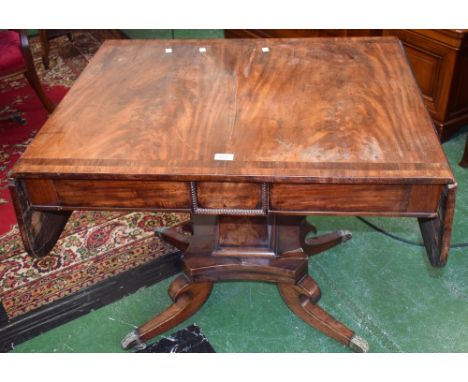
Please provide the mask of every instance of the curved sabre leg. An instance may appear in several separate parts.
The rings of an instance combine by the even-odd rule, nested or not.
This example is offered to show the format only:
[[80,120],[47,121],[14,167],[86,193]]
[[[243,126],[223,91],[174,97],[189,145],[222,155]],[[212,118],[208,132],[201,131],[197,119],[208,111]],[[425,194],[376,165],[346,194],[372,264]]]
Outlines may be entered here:
[[309,276],[307,275],[296,284],[279,283],[278,286],[280,293],[287,306],[298,316],[307,323],[323,333],[343,344],[358,352],[367,352],[369,349],[367,342],[352,331],[321,308],[316,303],[320,296],[320,290],[316,282]]
[[320,236],[308,237],[308,234],[312,232],[312,233],[316,234],[317,231],[315,226],[309,223],[307,219],[303,219],[300,225],[300,241],[301,247],[306,255],[311,256],[318,254],[344,242],[350,240],[352,237],[352,233],[346,230],[342,230],[336,231],[326,234]]
[[[172,245],[182,251],[186,251],[191,242],[192,236],[185,235],[183,232],[189,233],[193,235],[193,230],[190,221],[185,221],[168,228],[166,227],[157,228],[154,233],[162,240]],[[181,230],[177,230],[178,227]]]
[[133,348],[141,349],[145,347],[145,342],[166,331],[182,322],[198,311],[208,298],[212,290],[212,282],[205,282],[193,283],[186,275],[182,274],[177,277],[171,284],[169,288],[169,294],[174,303],[168,308],[160,314],[127,335],[122,341],[122,347],[126,350]]

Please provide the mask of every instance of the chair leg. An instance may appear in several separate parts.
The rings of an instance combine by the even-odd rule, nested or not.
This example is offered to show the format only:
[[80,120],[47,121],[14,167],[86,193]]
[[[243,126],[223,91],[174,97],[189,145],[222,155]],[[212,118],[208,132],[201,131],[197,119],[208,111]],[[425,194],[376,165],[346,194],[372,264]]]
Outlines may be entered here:
[[26,68],[25,75],[29,83],[35,91],[42,103],[49,113],[52,113],[55,108],[54,103],[46,96],[38,78],[34,64],[33,58],[29,46],[29,41],[25,30],[20,30],[20,38],[21,48]]
[[47,35],[47,31],[45,30],[40,30],[39,32],[41,44],[41,55],[43,63],[45,69],[49,69],[49,54],[50,44]]
[[43,89],[41,83],[40,85],[39,79],[36,73],[34,72],[26,71],[25,75],[29,83],[36,93],[42,103],[49,113],[51,113],[54,111],[55,107],[54,103],[48,98]]

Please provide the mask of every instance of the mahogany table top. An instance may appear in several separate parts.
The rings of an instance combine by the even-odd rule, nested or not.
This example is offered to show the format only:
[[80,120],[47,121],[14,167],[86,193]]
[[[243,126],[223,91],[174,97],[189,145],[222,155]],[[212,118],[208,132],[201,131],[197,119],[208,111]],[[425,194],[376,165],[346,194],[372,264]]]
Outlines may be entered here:
[[424,105],[400,43],[393,37],[377,38],[264,39],[244,40],[118,40],[105,42],[18,162],[13,172],[14,177],[28,176],[172,179],[177,180],[229,180],[354,183],[358,182],[399,183],[410,180],[416,183],[452,183],[453,176]]

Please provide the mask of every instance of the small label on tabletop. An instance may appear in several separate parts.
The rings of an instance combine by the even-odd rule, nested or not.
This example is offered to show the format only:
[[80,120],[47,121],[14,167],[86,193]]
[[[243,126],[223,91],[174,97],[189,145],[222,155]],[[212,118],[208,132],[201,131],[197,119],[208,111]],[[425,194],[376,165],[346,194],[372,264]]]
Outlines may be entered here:
[[214,156],[214,160],[225,160],[230,161],[234,159],[234,154],[230,153],[216,153]]

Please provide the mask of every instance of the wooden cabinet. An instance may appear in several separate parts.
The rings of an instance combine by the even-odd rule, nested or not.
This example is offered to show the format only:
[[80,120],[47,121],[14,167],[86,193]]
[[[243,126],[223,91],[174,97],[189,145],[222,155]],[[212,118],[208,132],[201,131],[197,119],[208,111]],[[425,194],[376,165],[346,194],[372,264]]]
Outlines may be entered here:
[[289,38],[312,37],[347,37],[370,36],[382,36],[382,30],[378,29],[273,29],[269,30],[261,29],[229,29],[225,31],[225,38]]
[[461,126],[468,123],[468,30],[385,30],[384,35],[396,35],[404,44],[408,58],[423,95],[426,106],[431,115],[442,140],[446,139]]
[[381,30],[359,29],[332,29],[310,30],[305,29],[289,30],[285,29],[265,30],[226,30],[224,35],[228,38],[308,37],[336,37],[393,35],[398,37],[403,43],[414,74],[422,92],[425,104],[433,120],[441,139],[445,140],[459,128],[468,123],[468,30]]

